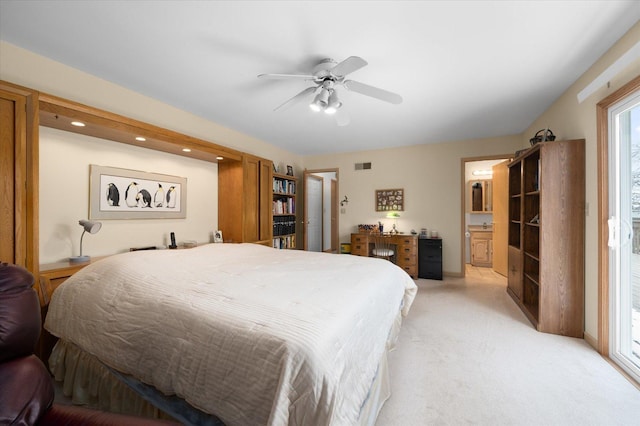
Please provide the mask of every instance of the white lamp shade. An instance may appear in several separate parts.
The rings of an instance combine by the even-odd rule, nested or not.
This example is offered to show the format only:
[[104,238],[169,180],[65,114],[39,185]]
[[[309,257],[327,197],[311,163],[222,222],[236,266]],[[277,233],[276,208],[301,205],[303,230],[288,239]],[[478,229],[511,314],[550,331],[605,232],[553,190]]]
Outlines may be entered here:
[[87,220],[80,220],[79,223],[83,227],[85,231],[91,233],[89,234],[94,234],[98,232],[101,228],[102,224],[101,222],[95,222]]

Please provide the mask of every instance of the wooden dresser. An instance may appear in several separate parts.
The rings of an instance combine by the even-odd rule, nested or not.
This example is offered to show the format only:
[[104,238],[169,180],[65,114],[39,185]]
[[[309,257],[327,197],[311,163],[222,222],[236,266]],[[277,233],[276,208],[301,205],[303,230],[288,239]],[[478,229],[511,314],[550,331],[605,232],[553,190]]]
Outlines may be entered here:
[[[417,244],[418,239],[417,235],[399,234],[391,235],[392,240],[392,244],[396,246],[396,264],[406,271],[414,279],[418,279]],[[374,244],[372,234],[368,233],[353,233],[351,236],[351,254],[354,255],[369,257]]]

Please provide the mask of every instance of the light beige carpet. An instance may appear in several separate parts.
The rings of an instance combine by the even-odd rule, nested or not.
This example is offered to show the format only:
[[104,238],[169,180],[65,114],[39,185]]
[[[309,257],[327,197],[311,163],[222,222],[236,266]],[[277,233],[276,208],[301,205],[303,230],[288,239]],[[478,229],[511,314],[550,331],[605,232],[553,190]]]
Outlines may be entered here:
[[397,347],[390,357],[392,394],[378,417],[377,426],[460,425],[640,425],[640,392],[583,340],[536,332],[506,292],[506,279],[487,268],[472,268],[465,279],[447,278],[443,281],[418,279],[419,291],[412,308],[403,325]]

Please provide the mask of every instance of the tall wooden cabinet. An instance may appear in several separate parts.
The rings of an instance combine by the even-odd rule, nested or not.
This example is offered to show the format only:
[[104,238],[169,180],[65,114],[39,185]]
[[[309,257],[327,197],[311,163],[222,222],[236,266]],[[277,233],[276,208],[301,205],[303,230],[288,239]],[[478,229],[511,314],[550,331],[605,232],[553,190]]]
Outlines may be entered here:
[[575,337],[583,337],[584,322],[584,251],[585,205],[585,140],[567,140],[541,143],[537,144],[509,164],[509,185],[508,292],[533,324],[539,331]]
[[264,159],[243,153],[241,161],[221,161],[218,165],[218,226],[222,233],[224,240],[230,242],[252,242],[272,246],[272,164],[270,160]]
[[0,261],[14,263],[25,267],[37,276],[38,270],[38,116],[38,93],[26,88],[0,81],[0,242]]

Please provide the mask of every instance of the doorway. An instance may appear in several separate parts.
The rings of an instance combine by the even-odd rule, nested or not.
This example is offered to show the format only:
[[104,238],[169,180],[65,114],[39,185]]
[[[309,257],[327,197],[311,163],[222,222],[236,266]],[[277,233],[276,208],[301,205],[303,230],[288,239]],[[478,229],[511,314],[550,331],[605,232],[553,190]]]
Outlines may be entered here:
[[319,251],[333,253],[338,253],[338,232],[339,228],[338,213],[338,179],[339,172],[337,168],[330,169],[304,170],[304,194],[305,199],[304,208],[304,249],[310,251]]
[[506,179],[501,183],[494,179],[494,167],[500,164],[505,168],[512,155],[503,155],[467,158],[461,160],[462,183],[461,192],[461,267],[462,277],[466,275],[467,265],[491,268],[502,275],[506,276],[507,241],[506,236],[506,223],[496,222],[497,218],[506,217],[506,203],[494,202],[495,197],[501,197],[506,194]]

